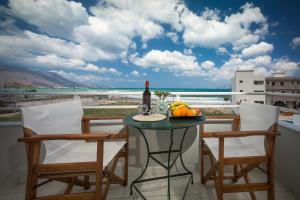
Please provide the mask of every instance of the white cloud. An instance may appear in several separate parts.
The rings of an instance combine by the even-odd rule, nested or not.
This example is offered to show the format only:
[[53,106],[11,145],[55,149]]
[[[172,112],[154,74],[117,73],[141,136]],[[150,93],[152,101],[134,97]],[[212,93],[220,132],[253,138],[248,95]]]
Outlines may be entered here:
[[85,66],[85,62],[79,59],[68,59],[56,56],[57,55],[51,54],[47,54],[49,55],[41,56],[36,56],[34,59],[35,62],[36,60],[36,64],[41,66],[48,67],[55,67],[76,69],[77,68],[81,68],[84,64]]
[[74,28],[87,23],[88,19],[88,15],[85,8],[83,7],[81,3],[73,1],[57,0],[46,1],[40,0],[10,0],[8,4],[10,8],[12,13],[16,16],[24,20],[33,25],[37,26],[41,32],[45,32],[53,36],[58,36],[66,38],[71,38]]
[[300,37],[297,37],[293,38],[293,39],[291,44],[292,48],[298,48],[296,47],[300,46]]
[[168,51],[152,50],[146,54],[142,57],[141,58],[135,57],[133,60],[134,64],[146,68],[150,67],[156,69],[154,68],[166,69],[173,72],[188,70],[194,70],[198,68],[199,66],[197,62],[197,58],[193,56],[187,55],[185,55],[178,51],[172,51],[174,52]]
[[173,43],[177,43],[178,41],[178,36],[176,32],[167,32],[166,35],[168,37],[172,40]]
[[253,57],[261,55],[264,55],[269,53],[273,51],[273,45],[265,42],[261,42],[258,44],[254,44],[251,46],[242,50],[242,52],[241,52],[243,57]]
[[[161,23],[165,23],[170,24],[177,30],[175,31],[180,31],[182,30],[182,26],[180,23],[180,12],[183,8],[184,7],[180,0],[154,0],[156,1],[142,0],[137,1],[135,0],[106,0],[104,4],[113,5],[113,7],[117,7],[121,10],[125,10],[131,13],[135,13],[139,18],[142,18],[150,20],[157,21]],[[98,7],[102,6],[100,2]]]
[[192,49],[184,49],[183,51],[185,55],[193,55]]
[[120,73],[117,69],[113,68],[101,67],[99,67],[93,64],[88,64],[82,68],[84,69],[82,70],[93,71],[101,73],[108,73],[116,75],[121,75],[121,71]]
[[96,84],[101,85],[101,82],[106,81],[111,81],[111,78],[106,77],[102,77],[93,75],[85,75],[77,74],[72,72],[58,71],[52,71],[67,79],[80,83],[87,85]]
[[258,56],[254,58],[246,59],[244,59],[238,56],[233,56],[219,68],[214,67],[209,72],[208,70],[206,74],[205,75],[215,80],[230,80],[233,76],[235,71],[238,70],[255,70],[256,72],[257,73],[267,75],[271,75],[272,73],[279,72],[283,72],[289,75],[293,74],[299,70],[299,64],[296,63],[283,58],[276,60],[277,59],[272,59],[271,56],[267,55],[262,55],[264,56]]
[[202,13],[202,17],[207,20],[217,20],[221,19],[219,17],[220,11],[216,9],[212,10],[211,10],[206,7],[205,8],[205,9]]
[[147,73],[143,73],[143,76],[147,76]]
[[135,70],[130,73],[132,76],[139,77],[140,75],[138,71]]
[[220,47],[218,48],[217,48],[216,52],[221,55],[226,54],[228,54],[228,52],[226,48],[224,47]]
[[294,73],[299,70],[299,63],[296,63],[286,58],[282,58],[277,60],[276,60],[274,64],[273,66],[272,64],[272,69],[276,72],[282,72],[288,75],[292,75]]
[[215,66],[215,65],[212,61],[208,60],[206,61],[205,61],[201,63],[201,67],[206,70],[209,70],[214,68]]
[[[233,45],[236,50],[240,49],[257,42],[261,36],[267,33],[267,27],[266,19],[259,8],[247,3],[241,7],[242,11],[225,17],[224,21],[220,20],[216,11],[206,9],[204,13],[205,15],[199,16],[189,10],[186,9],[182,14],[181,20],[184,27],[183,38],[185,44],[192,47],[199,46],[210,48],[216,48],[228,43]],[[249,27],[253,24],[257,24],[259,28],[253,32]]]

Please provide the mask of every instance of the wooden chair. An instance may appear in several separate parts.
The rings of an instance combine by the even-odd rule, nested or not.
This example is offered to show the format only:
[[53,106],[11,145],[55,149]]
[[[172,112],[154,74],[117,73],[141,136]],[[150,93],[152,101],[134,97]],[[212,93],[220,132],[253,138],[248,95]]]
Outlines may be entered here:
[[[114,118],[92,117],[94,118],[83,117],[83,109],[80,100],[74,100],[60,103],[22,108],[22,112],[24,132],[24,137],[19,139],[19,141],[25,142],[28,162],[28,171],[26,191],[26,200],[39,199],[39,200],[58,199],[105,199],[111,184],[120,184],[126,187],[128,179],[128,129],[125,125],[118,133],[90,133],[90,120],[101,120],[123,119],[121,118]],[[37,188],[53,180],[60,181],[68,184],[63,194],[37,197]],[[124,171],[124,179],[114,174],[120,156],[125,158]],[[85,192],[71,193],[72,189],[74,185],[80,186],[86,189],[90,189],[91,185],[95,185],[95,192]],[[40,158],[41,145],[45,146],[46,153],[44,158]],[[96,182],[91,181],[90,176],[95,176]],[[43,182],[38,182],[39,179],[47,179]]]
[[[242,192],[249,192],[252,200],[256,199],[254,191],[268,191],[268,200],[274,200],[274,151],[275,137],[280,134],[277,131],[277,124],[279,112],[278,107],[267,105],[242,102],[239,111],[239,116],[235,118],[234,130],[229,132],[204,132],[204,125],[201,126],[202,131],[200,159],[201,159],[201,168],[200,172],[201,178],[201,183],[204,184],[209,180],[214,180],[218,200],[223,200],[223,193]],[[267,181],[264,183],[250,183],[248,173],[262,163],[266,163],[267,173]],[[224,166],[231,165],[234,167],[234,172],[233,176],[224,176]],[[242,177],[245,179],[245,184],[225,184],[223,179],[231,179],[235,182]],[[209,158],[211,167],[205,175],[204,171],[204,156],[209,156]]]

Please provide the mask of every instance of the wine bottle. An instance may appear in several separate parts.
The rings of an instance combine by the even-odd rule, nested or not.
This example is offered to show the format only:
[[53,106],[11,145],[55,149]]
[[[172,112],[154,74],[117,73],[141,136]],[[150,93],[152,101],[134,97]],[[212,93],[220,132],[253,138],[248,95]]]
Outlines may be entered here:
[[143,113],[144,115],[148,115],[150,114],[151,106],[151,93],[149,89],[149,83],[148,79],[145,83],[145,89],[143,93]]

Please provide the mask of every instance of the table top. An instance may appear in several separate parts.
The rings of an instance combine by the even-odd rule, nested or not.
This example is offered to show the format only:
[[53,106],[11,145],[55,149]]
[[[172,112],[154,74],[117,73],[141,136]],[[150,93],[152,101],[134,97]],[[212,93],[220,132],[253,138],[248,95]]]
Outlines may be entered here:
[[137,121],[131,118],[136,114],[131,114],[133,115],[129,115],[124,119],[124,123],[130,126],[141,129],[161,130],[167,130],[184,128],[191,127],[198,125],[204,122],[205,121],[205,117],[204,115],[197,117],[184,117],[180,118],[168,117],[165,119],[160,121],[148,122],[150,121],[145,122]]

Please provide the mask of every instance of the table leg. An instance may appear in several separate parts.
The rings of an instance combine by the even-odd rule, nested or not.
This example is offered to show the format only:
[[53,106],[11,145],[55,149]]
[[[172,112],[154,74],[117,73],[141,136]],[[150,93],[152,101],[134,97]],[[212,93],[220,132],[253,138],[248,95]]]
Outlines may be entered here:
[[168,155],[168,171],[167,169],[168,173],[168,199],[170,200],[170,195],[171,197],[170,192],[170,171],[171,169],[170,164],[171,154],[173,143],[173,129],[171,130],[170,139],[170,143]]
[[[138,182],[138,181],[144,174],[148,166],[149,162],[149,157],[150,153],[149,155],[150,150],[149,149],[149,145],[146,137],[145,136],[144,132],[141,129],[137,128],[137,129],[140,133],[142,136],[144,140],[146,145],[147,155],[147,159],[146,164],[141,174],[131,183],[130,188],[130,195],[132,195],[133,191],[132,191],[134,184]],[[142,196],[145,200],[145,197],[139,192]]]
[[179,154],[181,163],[186,172],[188,172],[191,176],[191,182],[193,185],[193,173],[187,169],[185,165],[184,164],[182,157],[182,149],[185,137],[186,134],[189,128],[186,128],[184,132],[183,137],[181,141]]

